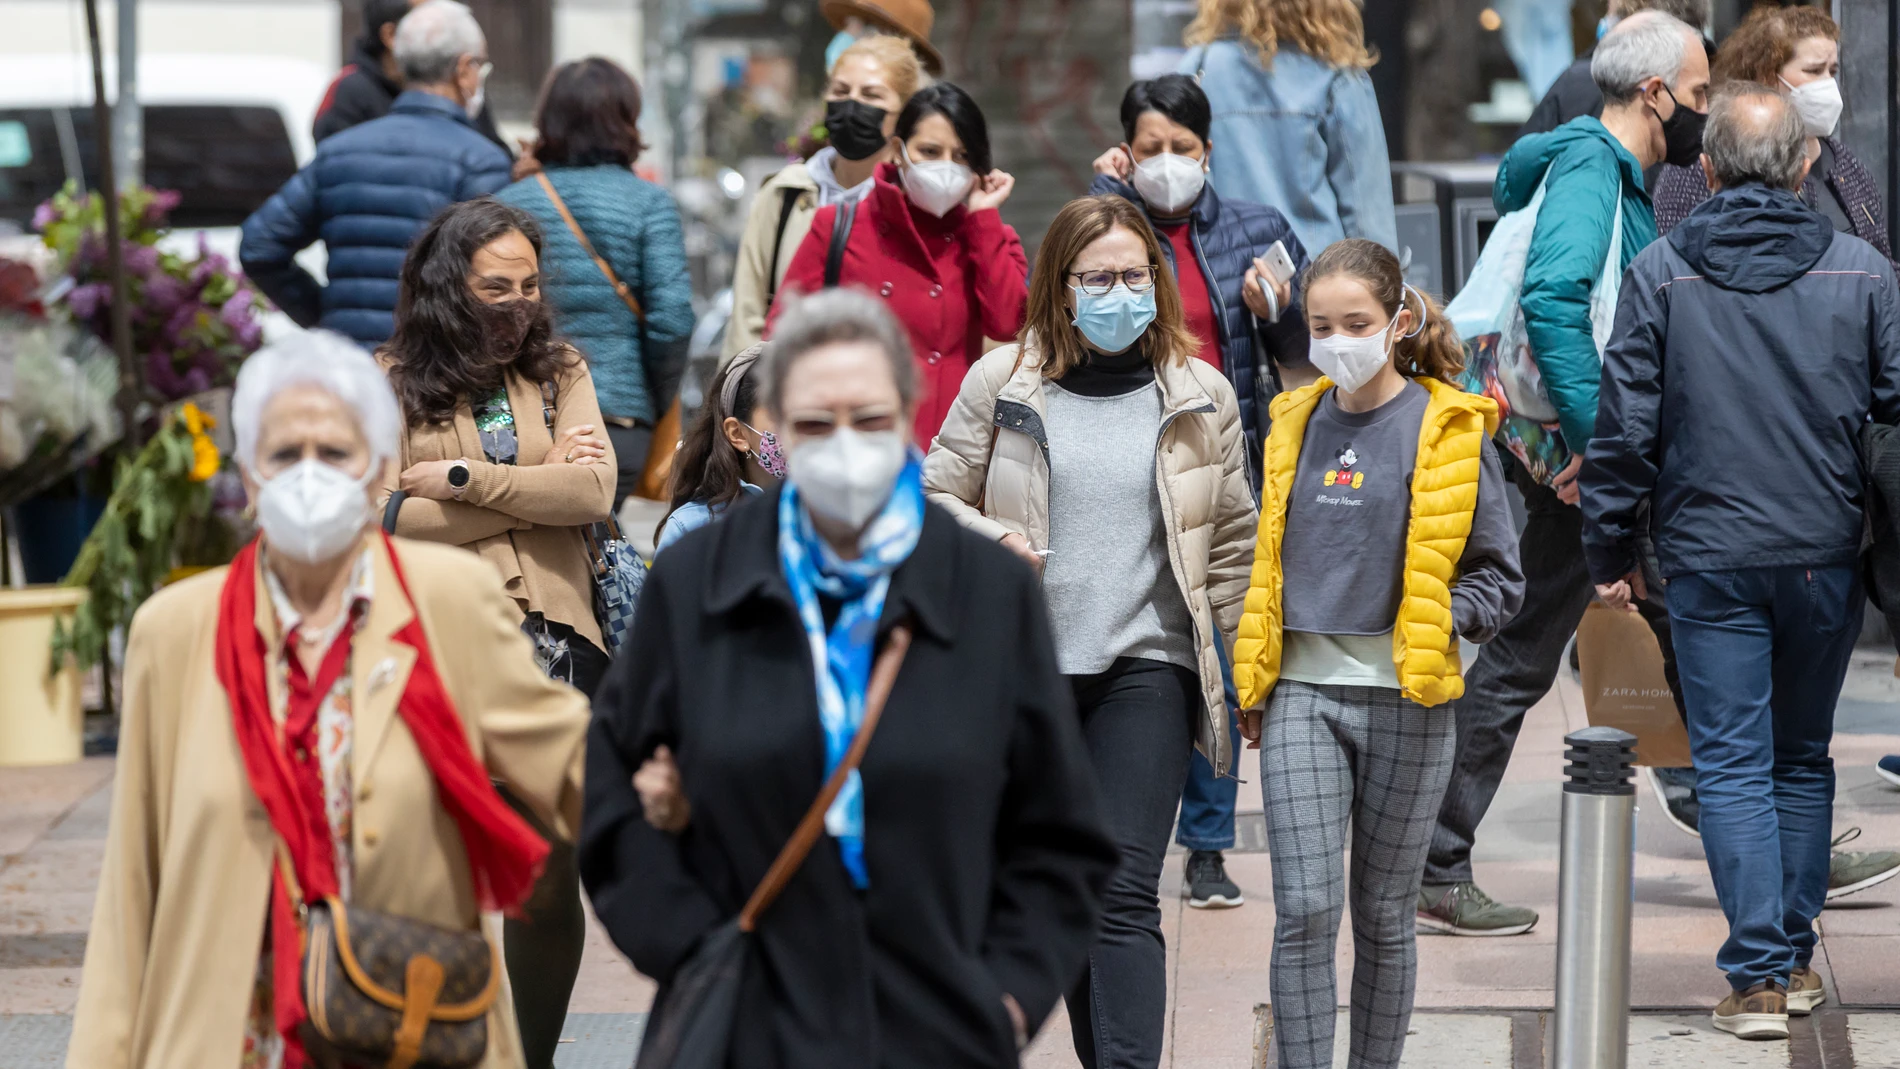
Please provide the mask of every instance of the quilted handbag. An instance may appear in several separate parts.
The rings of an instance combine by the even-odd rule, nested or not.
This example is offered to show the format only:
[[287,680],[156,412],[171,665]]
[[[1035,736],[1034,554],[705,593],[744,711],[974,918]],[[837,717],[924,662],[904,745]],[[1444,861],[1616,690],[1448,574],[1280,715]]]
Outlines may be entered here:
[[[611,516],[605,521],[581,527],[594,577],[593,599],[595,614],[606,645],[606,652],[611,655],[631,630],[634,614],[646,575],[646,564],[622,535],[615,518]],[[551,439],[555,437],[556,392],[553,383],[541,383],[544,420]]]

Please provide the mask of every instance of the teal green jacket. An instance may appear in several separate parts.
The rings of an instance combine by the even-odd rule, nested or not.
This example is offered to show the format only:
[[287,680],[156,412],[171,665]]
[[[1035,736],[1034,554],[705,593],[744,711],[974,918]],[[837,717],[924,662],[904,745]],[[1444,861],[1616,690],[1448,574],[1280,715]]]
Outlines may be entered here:
[[1592,336],[1589,295],[1602,274],[1610,244],[1614,211],[1621,210],[1623,233],[1618,271],[1626,271],[1634,257],[1658,237],[1640,162],[1594,117],[1584,116],[1547,133],[1522,137],[1510,148],[1497,173],[1493,197],[1500,215],[1526,207],[1548,174],[1545,198],[1533,232],[1520,299],[1530,345],[1547,393],[1558,413],[1563,439],[1574,456],[1585,453],[1596,424],[1601,361]]

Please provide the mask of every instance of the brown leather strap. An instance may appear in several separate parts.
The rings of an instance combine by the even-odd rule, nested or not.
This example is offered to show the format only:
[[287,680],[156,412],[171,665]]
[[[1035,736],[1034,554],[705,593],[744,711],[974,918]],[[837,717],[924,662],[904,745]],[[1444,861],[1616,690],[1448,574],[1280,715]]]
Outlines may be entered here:
[[584,233],[545,173],[537,173],[536,177],[544,192],[584,251],[593,261],[598,269],[633,313],[643,326],[647,318],[639,302],[625,283],[620,280],[607,262],[600,256]]
[[444,970],[440,963],[426,954],[418,954],[408,960],[405,977],[405,998],[399,1025],[394,1037],[394,1050],[385,1069],[410,1069],[419,1060],[422,1044],[430,1022],[430,1018],[444,981]]
[[882,714],[912,639],[911,627],[906,623],[894,627],[875,664],[868,685],[863,720],[845,756],[833,772],[741,912],[738,925],[742,931],[753,932],[760,916],[781,893],[823,832],[825,814],[841,790],[850,773],[859,766]]

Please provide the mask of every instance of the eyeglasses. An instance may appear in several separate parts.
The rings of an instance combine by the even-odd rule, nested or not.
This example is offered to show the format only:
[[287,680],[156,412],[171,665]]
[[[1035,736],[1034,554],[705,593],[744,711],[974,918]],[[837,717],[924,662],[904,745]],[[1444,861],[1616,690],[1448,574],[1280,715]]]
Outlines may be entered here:
[[1118,271],[1108,270],[1081,272],[1068,272],[1067,276],[1079,280],[1079,288],[1086,294],[1098,296],[1107,294],[1119,279],[1131,292],[1144,293],[1154,288],[1156,277],[1156,265],[1147,265]]

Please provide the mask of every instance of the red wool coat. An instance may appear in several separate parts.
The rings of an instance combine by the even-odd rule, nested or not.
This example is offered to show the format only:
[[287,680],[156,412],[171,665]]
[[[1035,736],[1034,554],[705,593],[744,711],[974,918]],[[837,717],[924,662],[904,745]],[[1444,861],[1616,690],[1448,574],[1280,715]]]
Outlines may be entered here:
[[[907,328],[916,359],[921,399],[915,430],[917,444],[927,450],[956,397],[966,372],[983,354],[983,338],[1014,339],[1024,324],[1027,294],[1027,259],[1018,235],[993,209],[971,212],[960,205],[940,219],[914,207],[901,189],[895,164],[880,165],[872,193],[859,205],[845,249],[839,285],[855,285],[883,298]],[[791,262],[770,315],[774,323],[783,309],[787,294],[820,290],[838,208],[821,208]]]

